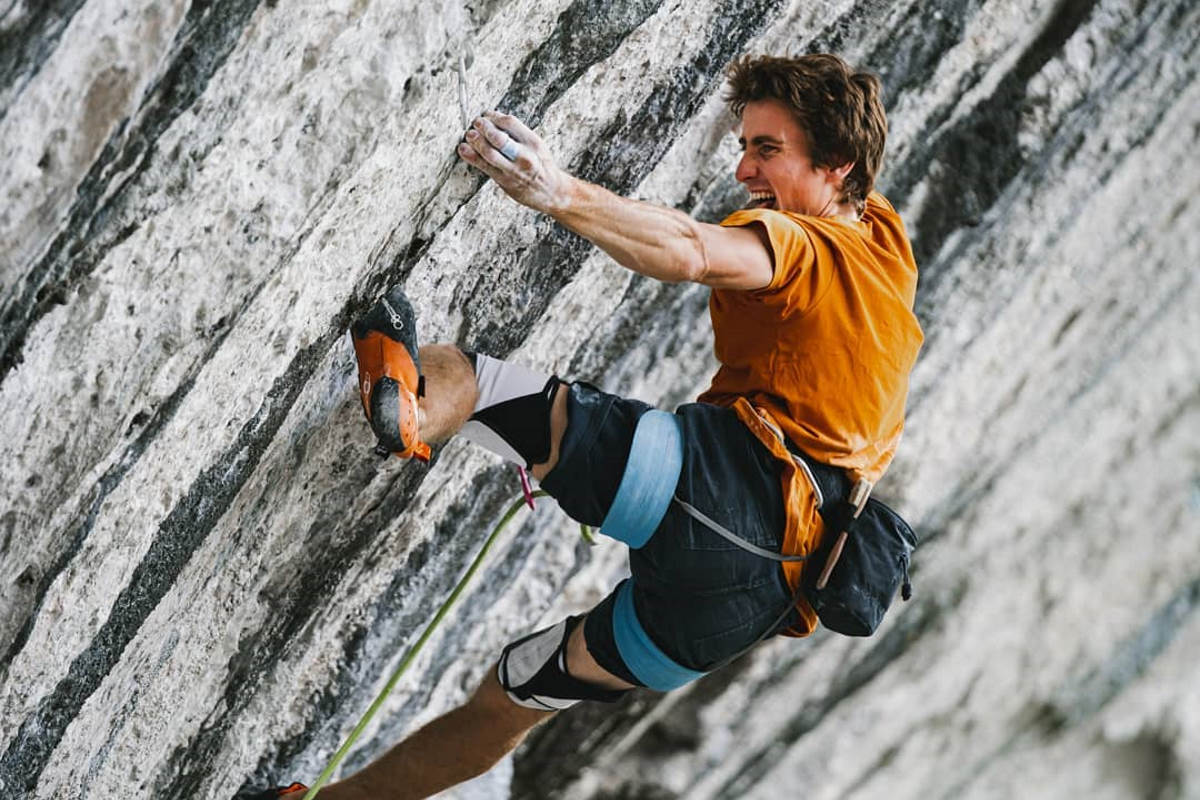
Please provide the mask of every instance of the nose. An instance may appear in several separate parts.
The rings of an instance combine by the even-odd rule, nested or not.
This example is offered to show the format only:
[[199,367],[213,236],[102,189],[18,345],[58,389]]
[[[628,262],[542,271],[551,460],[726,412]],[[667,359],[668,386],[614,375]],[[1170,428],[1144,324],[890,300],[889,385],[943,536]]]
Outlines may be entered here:
[[757,172],[756,167],[750,157],[749,152],[743,151],[735,173],[735,179],[740,182],[744,183],[753,178]]

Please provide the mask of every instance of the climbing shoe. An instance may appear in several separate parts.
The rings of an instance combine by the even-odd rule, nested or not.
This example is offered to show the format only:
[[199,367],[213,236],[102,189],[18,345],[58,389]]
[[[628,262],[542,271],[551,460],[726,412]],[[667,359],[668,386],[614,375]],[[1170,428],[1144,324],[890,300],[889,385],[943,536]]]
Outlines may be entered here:
[[418,398],[424,394],[424,380],[420,373],[415,316],[410,303],[399,286],[394,286],[367,313],[351,325],[351,333],[358,365],[359,388],[364,411],[379,443],[376,450],[382,454],[392,453],[402,458],[415,457],[425,463],[430,459],[430,447],[419,439],[418,422]]
[[308,791],[308,787],[301,783],[295,782],[285,787],[274,787],[266,790],[244,789],[236,794],[233,800],[275,800],[282,797],[291,796],[298,800]]

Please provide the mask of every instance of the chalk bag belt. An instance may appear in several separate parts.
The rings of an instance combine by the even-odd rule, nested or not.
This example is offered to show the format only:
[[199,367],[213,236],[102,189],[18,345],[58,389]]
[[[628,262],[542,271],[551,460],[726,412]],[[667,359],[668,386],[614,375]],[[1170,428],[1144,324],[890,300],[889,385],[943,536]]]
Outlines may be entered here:
[[[839,470],[816,461],[795,446],[770,419],[758,407],[753,408],[758,417],[790,452],[794,463],[806,476],[813,490],[827,533],[837,536],[816,581],[817,590],[825,589],[833,570],[840,558],[854,523],[863,512],[873,487],[872,483],[862,478],[849,487],[848,493],[838,487],[848,480]],[[825,502],[828,496],[845,497],[833,503]],[[802,560],[791,558],[786,560]]]

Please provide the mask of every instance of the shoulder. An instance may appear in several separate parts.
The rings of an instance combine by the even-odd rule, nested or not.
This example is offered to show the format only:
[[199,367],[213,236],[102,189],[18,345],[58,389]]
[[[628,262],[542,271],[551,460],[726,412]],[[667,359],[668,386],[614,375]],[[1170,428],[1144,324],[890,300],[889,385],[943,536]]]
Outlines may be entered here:
[[[806,254],[811,245],[812,237],[808,224],[810,218],[802,215],[768,209],[747,209],[733,212],[720,223],[722,227],[745,227],[759,224],[766,232],[778,258],[792,258]],[[783,246],[782,253],[779,246]]]
[[916,267],[910,241],[904,224],[899,214],[891,203],[881,193],[873,192],[868,197],[862,221],[868,225],[869,237],[873,243],[899,259],[914,271]]
[[815,258],[815,252],[812,235],[805,223],[805,216],[767,209],[749,209],[733,212],[720,223],[725,227],[760,226],[765,233],[773,264],[772,279],[762,290],[768,291],[780,288],[811,267]]
[[890,228],[895,228],[903,231],[903,224],[897,211],[888,199],[878,192],[873,192],[868,195],[863,215],[861,220],[870,225],[883,225]]
[[868,211],[874,211],[878,213],[896,214],[895,208],[887,198],[877,191],[872,191],[868,196],[866,200],[866,207]]

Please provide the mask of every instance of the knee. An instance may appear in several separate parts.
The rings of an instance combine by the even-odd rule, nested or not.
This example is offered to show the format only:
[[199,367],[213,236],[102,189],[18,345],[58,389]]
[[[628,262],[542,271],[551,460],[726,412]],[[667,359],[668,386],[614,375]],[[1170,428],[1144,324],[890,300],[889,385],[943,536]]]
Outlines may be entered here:
[[494,712],[499,712],[512,705],[503,689],[497,676],[497,664],[493,664],[487,671],[469,700],[468,704],[481,711]]
[[593,657],[586,644],[585,625],[580,623],[571,633],[567,646],[567,671],[575,678],[608,690],[627,690],[637,687],[604,669]]
[[451,343],[435,343],[425,345],[419,348],[419,354],[423,372],[434,371],[445,374],[455,374],[460,377],[469,377],[473,382],[474,374],[474,366],[470,358],[458,347]]
[[425,391],[420,401],[422,416],[422,436],[426,441],[439,442],[454,434],[466,421],[473,411],[478,395],[474,369],[468,357],[455,345],[446,343],[425,345],[419,350],[420,365]]

